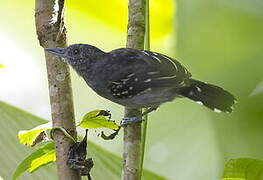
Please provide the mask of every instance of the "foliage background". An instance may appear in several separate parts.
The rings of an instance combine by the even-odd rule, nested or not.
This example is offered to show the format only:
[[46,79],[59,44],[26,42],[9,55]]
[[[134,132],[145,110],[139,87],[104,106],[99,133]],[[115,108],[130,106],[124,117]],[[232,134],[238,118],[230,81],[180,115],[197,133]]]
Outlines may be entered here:
[[[150,115],[149,126],[147,140],[145,167],[170,179],[178,179],[183,180],[192,179],[201,180],[220,179],[224,163],[230,158],[249,157],[263,159],[262,149],[263,123],[263,70],[263,53],[262,49],[263,41],[263,1],[257,0],[167,0],[162,1],[151,0],[151,49],[176,58],[190,70],[195,78],[219,85],[235,94],[239,101],[234,112],[230,114],[216,114],[186,99],[181,99],[165,104],[156,112]],[[5,68],[0,70],[0,100],[10,103],[44,118],[50,119],[50,114],[47,83],[44,56],[36,38],[34,20],[34,0],[21,1],[15,0],[0,0],[0,49],[0,64],[4,64]],[[97,1],[87,0],[66,2],[66,16],[69,44],[76,43],[89,43],[106,51],[125,46],[127,14],[127,1],[117,0],[108,1],[104,0]],[[123,113],[123,108],[98,96],[88,88],[84,82],[76,73],[72,71],[76,117],[78,121],[86,112],[96,109],[109,109],[113,114],[113,119],[120,120]],[[20,154],[19,158],[7,161],[6,148],[0,149],[0,162],[6,162],[0,164],[0,175],[7,180],[17,163],[26,155],[22,145],[17,145],[16,139],[3,136],[5,131],[12,127],[8,119],[0,118],[2,131],[0,141],[2,148],[8,143],[15,144],[9,151]],[[95,136],[89,137],[107,149],[118,154],[122,151],[122,133],[114,142],[100,140]],[[8,172],[1,172],[8,167]]]

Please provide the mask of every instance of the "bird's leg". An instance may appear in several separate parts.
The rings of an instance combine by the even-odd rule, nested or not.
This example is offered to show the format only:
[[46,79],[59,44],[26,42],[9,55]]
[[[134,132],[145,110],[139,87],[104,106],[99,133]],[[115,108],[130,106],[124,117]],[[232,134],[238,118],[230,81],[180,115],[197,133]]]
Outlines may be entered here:
[[142,122],[142,117],[141,116],[138,116],[134,117],[124,117],[121,122],[120,125],[122,127],[135,123],[139,123]]
[[151,107],[149,108],[140,115],[135,117],[127,117],[123,118],[120,125],[121,127],[129,125],[135,123],[141,123],[143,121],[142,118],[144,116],[152,112],[153,111],[157,110],[158,106],[153,106],[155,107]]

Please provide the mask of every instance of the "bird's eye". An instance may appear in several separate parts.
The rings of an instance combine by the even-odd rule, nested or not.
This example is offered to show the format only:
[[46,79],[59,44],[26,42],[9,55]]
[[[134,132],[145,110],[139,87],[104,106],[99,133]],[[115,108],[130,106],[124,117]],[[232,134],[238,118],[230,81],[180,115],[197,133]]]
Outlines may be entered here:
[[75,55],[79,54],[79,50],[78,49],[74,49],[73,52],[74,56]]

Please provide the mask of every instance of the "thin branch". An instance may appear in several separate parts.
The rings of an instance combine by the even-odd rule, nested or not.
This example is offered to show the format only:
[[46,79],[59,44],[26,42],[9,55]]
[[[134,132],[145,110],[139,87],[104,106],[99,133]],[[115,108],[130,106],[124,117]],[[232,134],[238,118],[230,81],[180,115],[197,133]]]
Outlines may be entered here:
[[[139,123],[128,125],[128,126],[124,128],[124,142],[123,159],[123,163],[122,180],[141,180],[141,162],[142,158],[141,157],[142,153],[141,134],[141,124]],[[145,24],[145,0],[129,0],[128,15],[129,13],[128,19],[127,38],[127,42],[126,46],[129,48],[144,49]],[[141,109],[133,109],[126,107],[125,110],[125,117],[132,117],[137,116],[141,114]]]
[[[72,96],[70,75],[68,66],[62,62],[59,58],[52,55],[48,53],[45,53],[46,62],[48,78],[50,100],[52,117],[53,127],[61,127],[65,129],[72,137],[76,138],[76,132]],[[64,0],[35,0],[35,17],[36,29],[40,45],[44,48],[53,47],[66,47],[66,30],[64,26],[63,12],[64,10]],[[80,180],[80,176],[78,172],[70,169],[66,164],[67,160],[68,154],[69,149],[72,144],[71,140],[67,138],[59,131],[55,131],[53,135],[56,146],[56,152],[58,175],[58,179],[63,180]]]

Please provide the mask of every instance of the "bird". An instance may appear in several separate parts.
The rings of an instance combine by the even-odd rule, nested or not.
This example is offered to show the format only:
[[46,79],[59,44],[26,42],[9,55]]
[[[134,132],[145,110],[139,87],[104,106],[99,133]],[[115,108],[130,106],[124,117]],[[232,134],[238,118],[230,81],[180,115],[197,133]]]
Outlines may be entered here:
[[121,48],[106,52],[94,46],[87,44],[73,44],[64,48],[46,48],[45,50],[50,53],[61,58],[64,62],[68,64],[84,79],[88,86],[92,89],[99,95],[111,101],[129,108],[146,108],[146,111],[137,117],[127,117],[122,120],[121,126],[126,126],[137,122],[141,122],[143,116],[155,110],[162,104],[166,102],[171,101],[177,98],[187,98],[216,112],[222,112],[229,113],[233,111],[233,106],[236,102],[236,98],[230,93],[222,88],[208,83],[193,79],[191,73],[179,62],[175,59],[163,54],[146,50],[142,50],[130,48]]

